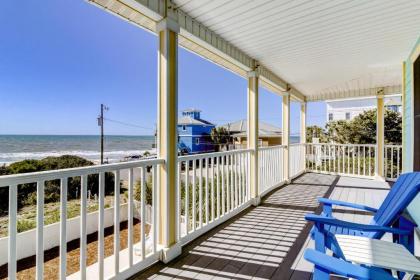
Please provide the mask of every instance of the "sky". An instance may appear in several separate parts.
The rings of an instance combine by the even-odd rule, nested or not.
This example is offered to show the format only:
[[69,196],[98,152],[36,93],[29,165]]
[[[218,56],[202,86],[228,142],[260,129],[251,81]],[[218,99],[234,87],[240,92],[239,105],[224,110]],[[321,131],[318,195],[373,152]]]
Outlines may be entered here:
[[[89,135],[98,133],[97,119],[101,102],[111,109],[105,113],[105,133],[112,135],[152,135],[156,121],[157,79],[157,37],[150,33],[100,9],[83,0],[27,0],[24,5],[14,0],[3,0],[0,17],[0,134],[66,134]],[[246,102],[247,83],[245,79],[186,50],[179,48],[179,110],[192,107],[202,110],[202,118],[220,124],[246,118]],[[259,102],[260,120],[281,127],[281,97],[261,88]],[[307,124],[324,125],[326,120],[326,105],[322,103],[308,103]],[[298,134],[300,104],[293,102],[291,108],[291,134]]]

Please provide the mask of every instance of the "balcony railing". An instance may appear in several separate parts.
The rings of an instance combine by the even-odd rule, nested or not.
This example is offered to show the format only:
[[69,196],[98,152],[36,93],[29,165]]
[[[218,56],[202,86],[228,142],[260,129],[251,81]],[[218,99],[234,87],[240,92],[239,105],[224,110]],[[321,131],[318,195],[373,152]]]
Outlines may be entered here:
[[178,157],[178,180],[177,195],[178,199],[177,208],[178,239],[183,244],[187,243],[217,225],[225,221],[242,210],[250,204],[248,161],[251,150],[235,150],[223,152]]
[[[44,276],[44,251],[59,246],[59,271],[60,279],[66,279],[67,250],[67,241],[80,239],[80,264],[76,273],[72,273],[67,278],[77,279],[106,278],[125,278],[159,260],[161,248],[157,239],[159,228],[158,218],[160,208],[158,199],[159,195],[157,168],[166,163],[161,158],[80,168],[4,176],[0,177],[0,187],[9,187],[9,216],[8,255],[1,265],[7,262],[9,279],[16,278],[17,260],[36,255],[36,275],[39,280]],[[234,216],[251,204],[249,161],[253,149],[245,149],[222,152],[178,157],[176,197],[176,240],[183,245]],[[261,147],[259,151],[258,186],[258,195],[262,196],[288,180],[308,170],[316,172],[373,178],[377,169],[377,145],[309,144],[291,144],[289,148],[289,174],[285,174],[284,165],[286,146]],[[36,247],[31,251],[25,240],[27,232],[17,233],[18,203],[18,188],[24,184],[29,184],[37,194],[36,207],[36,228],[33,232]],[[56,184],[60,191],[60,217],[55,235],[44,223],[44,199],[46,187]],[[394,179],[401,173],[401,145],[387,145],[384,152],[384,173],[388,179]],[[76,181],[79,188],[80,216],[72,219],[67,218],[67,195],[70,184],[74,187]],[[89,265],[87,261],[88,249],[87,234],[97,233],[98,238],[96,263]],[[88,188],[98,188],[98,210],[94,213],[88,213]],[[113,227],[113,252],[105,254],[104,232],[106,227]],[[127,221],[127,246],[123,249],[120,243],[120,223]],[[140,236],[136,242],[133,221],[136,217],[140,224]],[[127,204],[121,204],[120,196],[122,187],[127,190]],[[113,199],[112,205],[105,205],[105,194],[111,195]]]
[[[306,168],[312,171],[324,173],[373,178],[378,171],[379,167],[377,161],[377,146],[368,144],[324,144],[307,144],[306,155]],[[396,180],[402,169],[402,146],[398,145],[385,145],[384,154],[384,175],[387,180]]]

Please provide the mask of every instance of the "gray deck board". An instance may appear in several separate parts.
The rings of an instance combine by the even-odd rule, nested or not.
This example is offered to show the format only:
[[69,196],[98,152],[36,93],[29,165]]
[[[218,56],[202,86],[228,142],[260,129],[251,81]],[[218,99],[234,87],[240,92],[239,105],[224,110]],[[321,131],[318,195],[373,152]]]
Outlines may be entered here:
[[[304,215],[321,210],[316,197],[328,197],[335,199],[364,204],[378,208],[390,188],[387,183],[364,179],[311,173],[307,173],[294,180],[290,185],[282,187],[266,196],[258,207],[252,207],[200,237],[184,247],[182,255],[168,264],[159,263],[133,277],[133,279],[278,279],[312,279],[312,265],[304,260],[303,253],[306,248],[313,247],[313,241],[307,236],[311,225],[304,220]],[[334,207],[333,211],[336,217],[350,221],[367,223],[371,216],[359,211],[354,211],[340,207]]]

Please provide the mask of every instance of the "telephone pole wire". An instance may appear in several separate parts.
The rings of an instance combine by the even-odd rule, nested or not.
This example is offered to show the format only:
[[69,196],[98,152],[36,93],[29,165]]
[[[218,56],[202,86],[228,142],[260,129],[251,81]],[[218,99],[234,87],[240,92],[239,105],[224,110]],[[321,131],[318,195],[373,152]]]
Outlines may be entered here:
[[109,109],[109,107],[108,107],[103,104],[101,104],[100,115],[98,118],[98,126],[100,126],[100,163],[103,164],[104,162],[104,111],[108,111]]

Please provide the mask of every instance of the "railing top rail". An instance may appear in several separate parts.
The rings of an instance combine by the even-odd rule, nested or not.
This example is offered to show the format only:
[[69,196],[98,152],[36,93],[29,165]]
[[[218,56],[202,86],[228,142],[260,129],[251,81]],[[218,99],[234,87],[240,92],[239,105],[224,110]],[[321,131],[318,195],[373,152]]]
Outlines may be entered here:
[[164,159],[146,159],[144,160],[131,161],[129,162],[115,163],[103,165],[98,165],[82,167],[63,169],[20,174],[8,175],[0,176],[0,187],[20,184],[31,183],[39,181],[46,181],[59,179],[63,178],[83,176],[84,175],[96,174],[100,172],[110,172],[125,169],[143,167],[153,165],[157,165],[165,163]]
[[348,144],[330,143],[306,143],[306,145],[310,145],[321,146],[325,145],[328,146],[343,146],[360,147],[376,147],[376,144]]
[[385,148],[390,147],[402,148],[402,145],[398,144],[385,144],[384,146]]
[[289,144],[289,146],[297,146],[306,145],[306,143],[291,143],[293,144]]
[[259,147],[260,152],[261,151],[273,149],[280,148],[284,148],[287,146],[283,145],[277,145],[273,146],[269,146]]
[[180,162],[188,160],[201,159],[205,158],[216,157],[221,156],[234,154],[245,153],[253,151],[253,149],[238,149],[240,150],[235,150],[219,152],[210,153],[206,153],[191,155],[179,156],[178,158],[178,162]]

